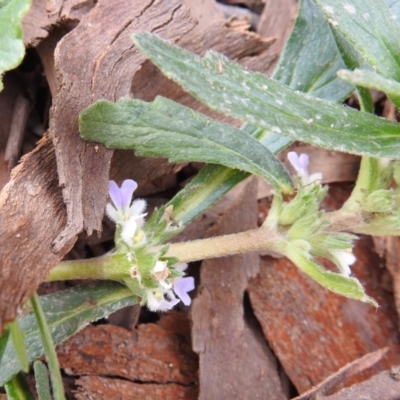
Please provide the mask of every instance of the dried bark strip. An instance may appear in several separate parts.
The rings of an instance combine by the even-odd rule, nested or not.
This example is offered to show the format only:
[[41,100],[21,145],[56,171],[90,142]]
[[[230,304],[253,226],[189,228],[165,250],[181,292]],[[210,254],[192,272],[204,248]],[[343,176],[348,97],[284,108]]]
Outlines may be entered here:
[[[192,332],[194,350],[200,355],[200,399],[216,399],[229,398],[260,399],[281,400],[286,399],[278,376],[276,362],[265,342],[249,324],[244,315],[243,297],[247,286],[248,279],[258,273],[259,255],[254,253],[203,261],[201,270],[199,294],[194,301],[192,311],[193,327]],[[232,233],[255,228],[257,215],[256,198],[256,180],[243,182],[234,201],[227,207],[223,216],[217,224],[207,233],[211,236]]]
[[376,255],[372,252],[370,238],[364,237],[356,245],[355,250],[358,262],[351,269],[364,285],[367,293],[376,299],[381,306],[378,311],[368,305],[333,294],[320,286],[305,275],[287,259],[275,260],[268,258],[262,258],[259,276],[253,280],[249,286],[249,295],[256,316],[262,326],[264,334],[294,385],[302,393],[337,371],[341,367],[365,354],[386,346],[391,348],[382,361],[359,378],[365,378],[378,371],[400,362],[399,344],[393,299],[384,286],[386,278],[379,266]]
[[369,368],[381,360],[383,356],[388,352],[388,348],[384,348],[371,353],[369,353],[362,357],[350,363],[343,367],[337,372],[330,376],[315,387],[292,400],[312,400],[316,398],[321,398],[324,396],[334,393],[342,387],[343,382],[347,381],[352,376],[357,374],[361,371],[363,371]]
[[61,366],[68,375],[92,375],[111,376],[144,383],[155,383],[167,385],[172,383],[182,385],[193,385],[197,383],[197,376],[198,362],[196,354],[191,350],[189,323],[187,316],[178,312],[172,312],[163,317],[159,324],[143,324],[133,331],[129,331],[123,328],[109,325],[90,326],[59,346],[58,355]]
[[13,170],[10,181],[4,188],[0,195],[0,251],[0,333],[3,329],[3,324],[14,319],[18,305],[26,301],[38,284],[45,279],[50,269],[60,261],[60,257],[50,251],[53,241],[65,224],[66,220],[65,208],[56,172],[56,164],[53,143],[45,136],[34,151],[23,157],[21,163]]
[[96,376],[84,376],[75,381],[79,388],[76,394],[76,400],[85,400],[89,399],[96,400],[112,399],[125,400],[147,400],[151,399],[174,400],[197,400],[198,396],[198,389],[195,385],[185,386],[174,384],[165,384],[167,385],[136,383],[114,378],[115,379]]
[[[0,239],[1,256],[0,271],[0,333],[5,322],[15,319],[17,307],[26,300],[70,248],[83,227],[83,221],[88,232],[100,228],[106,198],[109,162],[112,152],[93,144],[84,143],[78,135],[77,120],[79,112],[98,98],[107,98],[112,100],[129,93],[133,74],[141,67],[144,57],[134,49],[130,36],[136,30],[152,30],[167,38],[175,39],[192,28],[193,24],[190,20],[188,10],[182,7],[179,0],[155,2],[150,0],[145,4],[141,1],[118,0],[113,2],[101,1],[84,17],[79,26],[62,40],[56,53],[56,65],[60,85],[58,95],[54,102],[50,125],[52,139],[57,151],[57,166],[54,163],[53,146],[46,140],[17,167],[10,182],[1,195],[0,208],[0,220],[2,224]],[[64,199],[68,212],[68,224],[66,228],[66,208],[59,195],[59,181],[64,187]],[[57,239],[57,254],[53,253],[51,244]],[[60,182],[57,176],[57,167],[60,175]]]
[[56,48],[55,65],[58,77],[59,89],[52,108],[50,124],[50,135],[55,145],[60,183],[67,208],[68,221],[64,230],[55,241],[54,246],[56,252],[63,252],[65,243],[84,229],[89,235],[94,230],[100,231],[107,190],[109,166],[112,154],[112,150],[106,150],[103,146],[88,143],[79,138],[77,121],[79,112],[98,99],[103,98],[114,101],[121,97],[130,95],[132,77],[141,67],[145,57],[135,49],[131,37],[132,33],[138,30],[153,31],[168,39],[175,40],[194,27],[189,17],[189,10],[181,5],[180,0],[154,2],[153,0],[141,1],[120,0],[111,2],[102,0],[98,2],[94,8],[83,17],[77,28],[63,38]]

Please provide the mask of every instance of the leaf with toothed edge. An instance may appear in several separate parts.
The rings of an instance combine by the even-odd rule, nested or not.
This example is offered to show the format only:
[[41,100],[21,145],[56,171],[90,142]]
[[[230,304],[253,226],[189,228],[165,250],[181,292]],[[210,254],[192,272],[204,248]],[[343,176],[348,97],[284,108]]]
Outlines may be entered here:
[[163,40],[152,34],[141,32],[134,34],[134,41],[146,55],[170,78],[178,82],[190,93],[209,106],[221,112],[235,117],[273,132],[325,148],[357,154],[400,159],[400,125],[394,122],[336,104],[318,99],[296,91],[259,73],[251,73],[225,57],[214,52],[208,52],[202,59]]
[[142,156],[159,156],[168,157],[171,162],[195,161],[218,164],[244,171],[260,176],[272,184],[276,189],[285,193],[289,193],[293,190],[291,178],[282,165],[269,150],[253,137],[243,131],[218,121],[212,119],[179,104],[165,98],[158,97],[153,103],[147,103],[139,100],[121,99],[116,103],[100,100],[82,112],[79,118],[79,124],[81,135],[84,139],[101,142],[109,148],[134,149],[136,154]]

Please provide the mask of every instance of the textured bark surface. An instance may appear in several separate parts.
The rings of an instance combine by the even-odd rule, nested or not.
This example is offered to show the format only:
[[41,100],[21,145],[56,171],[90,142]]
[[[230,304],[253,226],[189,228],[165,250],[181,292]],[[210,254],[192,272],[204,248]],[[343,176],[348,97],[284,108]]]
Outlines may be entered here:
[[252,281],[249,287],[249,294],[254,311],[263,329],[264,334],[289,377],[300,393],[312,387],[346,364],[369,352],[388,346],[390,350],[375,370],[371,369],[370,374],[400,362],[400,352],[397,321],[393,317],[395,312],[391,294],[386,291],[383,284],[387,277],[379,266],[379,261],[373,252],[370,238],[363,238],[356,245],[357,262],[352,270],[365,286],[367,292],[382,305],[378,311],[363,303],[343,298],[327,291],[303,274],[287,259],[274,260],[262,257],[260,275]]
[[[130,93],[133,74],[141,68],[144,58],[134,47],[130,37],[135,30],[150,30],[173,40],[188,32],[194,24],[190,18],[188,9],[178,0],[173,1],[149,2],[120,0],[115,2],[100,1],[82,19],[78,26],[63,38],[56,48],[55,63],[58,82],[58,88],[50,117],[50,136],[55,147],[57,166],[52,164],[55,155],[49,155],[53,146],[41,146],[35,152],[28,169],[21,165],[13,176],[9,185],[2,194],[2,203],[13,207],[1,207],[0,215],[5,227],[12,226],[2,231],[0,238],[1,256],[0,274],[2,290],[0,294],[0,333],[4,323],[14,318],[16,309],[35,289],[71,247],[77,236],[84,228],[89,234],[94,230],[100,230],[106,200],[109,165],[112,152],[99,145],[84,142],[78,135],[78,116],[80,111],[99,98],[114,100]],[[58,186],[62,187],[65,206],[47,207],[47,203],[59,204]],[[18,188],[18,183],[24,187],[39,186],[33,203],[29,191]],[[22,246],[23,241],[14,241],[17,232],[30,241]],[[24,232],[19,232],[22,226],[15,223],[15,215],[22,216]],[[45,186],[57,191],[53,200],[51,192],[39,190]],[[33,257],[27,248],[38,249]],[[10,272],[17,268],[19,272],[11,277]],[[42,160],[40,165],[35,156]]]
[[34,151],[24,157],[19,165],[13,170],[10,181],[3,189],[0,196],[0,223],[2,228],[0,232],[0,280],[1,284],[0,297],[0,332],[4,322],[14,320],[17,306],[25,302],[35,289],[46,277],[50,269],[59,262],[61,257],[51,251],[52,243],[66,222],[66,212],[56,172],[56,163],[53,144],[46,136]]
[[[246,321],[243,301],[248,280],[258,272],[258,254],[251,254],[226,257],[221,259],[204,261],[201,268],[199,293],[193,303],[191,315],[193,322],[193,348],[199,354],[200,362],[200,399],[232,398],[255,399],[264,399],[267,392],[270,400],[285,398],[278,375],[276,361],[262,337],[257,335],[257,330]],[[255,201],[257,187],[254,179],[243,183],[233,202],[226,209],[218,223],[208,231],[208,235],[213,236],[238,232],[244,229],[252,229],[256,227],[257,210]]]
[[[133,331],[110,325],[90,326],[73,337],[58,347],[58,354],[61,366],[67,375],[94,375],[98,378],[87,378],[80,381],[85,387],[84,391],[86,395],[92,392],[97,393],[99,387],[107,388],[107,380],[103,381],[100,377],[116,377],[131,381],[127,388],[133,387],[134,393],[142,391],[150,397],[157,393],[154,383],[160,388],[160,395],[171,396],[172,393],[177,393],[177,398],[197,398],[186,396],[197,393],[197,376],[198,362],[196,354],[191,350],[189,320],[183,313],[172,312],[163,317],[158,324],[147,324],[141,325]],[[115,392],[122,381],[117,381],[115,385],[110,385]]]

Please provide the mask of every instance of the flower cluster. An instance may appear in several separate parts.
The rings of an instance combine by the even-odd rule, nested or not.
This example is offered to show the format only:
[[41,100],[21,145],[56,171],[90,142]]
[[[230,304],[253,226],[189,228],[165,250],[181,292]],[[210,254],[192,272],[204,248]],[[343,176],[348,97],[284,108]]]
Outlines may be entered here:
[[[135,293],[142,295],[142,301],[152,311],[168,311],[181,301],[185,305],[191,305],[191,299],[188,292],[194,289],[194,277],[183,277],[187,264],[180,263],[173,265],[168,265],[168,260],[158,259],[158,255],[142,252],[146,245],[146,235],[143,229],[146,205],[145,200],[137,199],[132,202],[133,194],[137,187],[137,183],[132,180],[125,180],[120,187],[112,180],[109,184],[109,194],[113,204],[107,204],[106,209],[108,216],[117,224],[116,239],[116,245],[121,240],[123,244],[123,248],[128,249],[126,256],[128,260],[132,265],[129,272],[131,277],[134,281]],[[150,261],[151,268],[147,268]]]
[[[356,257],[352,253],[352,243],[354,236],[343,233],[328,233],[325,231],[326,225],[326,221],[322,221],[318,209],[319,205],[327,191],[321,185],[322,173],[316,173],[309,175],[308,170],[309,159],[308,155],[304,154],[299,155],[295,152],[288,152],[288,159],[296,171],[303,186],[299,188],[296,198],[289,203],[282,213],[284,220],[292,222],[292,227],[289,231],[292,239],[296,239],[306,240],[310,246],[309,253],[318,256],[326,257],[335,263],[342,274],[346,276],[351,276],[351,271],[350,266],[356,261]],[[292,215],[297,213],[297,217]]]

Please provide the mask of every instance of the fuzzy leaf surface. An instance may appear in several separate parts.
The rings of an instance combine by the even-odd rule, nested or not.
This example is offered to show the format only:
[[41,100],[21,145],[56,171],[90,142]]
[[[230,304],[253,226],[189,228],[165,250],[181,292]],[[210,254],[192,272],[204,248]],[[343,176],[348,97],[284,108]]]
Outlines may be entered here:
[[[90,322],[100,319],[123,307],[136,304],[137,300],[129,289],[122,285],[115,282],[99,282],[95,284],[82,285],[70,289],[41,297],[41,301],[54,343],[58,344],[82,329]],[[30,313],[19,321],[21,328],[24,334],[29,363],[44,354],[43,345],[34,315]],[[5,349],[0,366],[0,387],[4,384],[22,369],[21,365],[11,341],[9,340]]]
[[197,98],[212,108],[278,134],[291,137],[320,147],[357,154],[399,159],[400,151],[400,125],[390,121],[298,92],[276,81],[258,73],[251,73],[225,57],[214,52],[208,52],[202,59],[149,33],[141,32],[134,35],[135,42],[148,57],[170,78],[176,81]]
[[398,39],[400,36],[400,26],[398,25],[385,0],[316,0],[317,4],[324,13],[332,28],[338,31],[358,50],[371,66],[372,68],[385,77],[400,81],[400,43]]
[[290,177],[282,165],[268,149],[251,136],[229,125],[216,121],[168,99],[159,97],[153,103],[147,103],[139,100],[121,99],[116,104],[103,100],[98,101],[80,114],[80,132],[84,139],[100,142],[109,148],[134,149],[136,154],[143,156],[157,156],[168,157],[171,162],[195,161],[219,164],[257,175],[267,180],[278,190],[288,193],[292,191],[292,183]]

